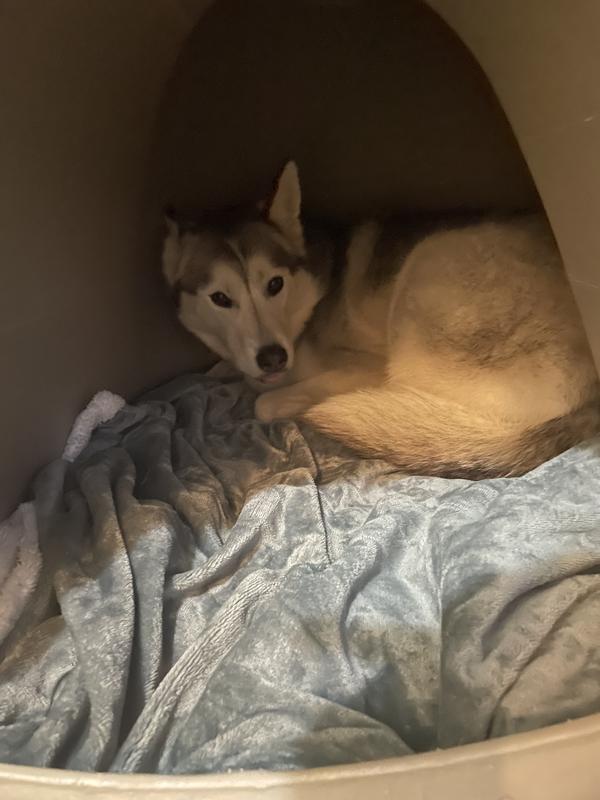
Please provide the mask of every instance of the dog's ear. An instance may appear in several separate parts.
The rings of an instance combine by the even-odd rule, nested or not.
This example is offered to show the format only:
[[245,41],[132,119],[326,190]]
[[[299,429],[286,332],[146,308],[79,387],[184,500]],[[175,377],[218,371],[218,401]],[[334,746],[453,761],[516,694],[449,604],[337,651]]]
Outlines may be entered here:
[[174,287],[180,277],[181,253],[181,242],[179,225],[177,221],[175,212],[172,207],[168,207],[164,213],[164,223],[165,231],[163,243],[162,258],[162,268],[163,274],[169,286]]
[[293,161],[289,161],[282,170],[275,184],[274,192],[270,200],[265,205],[265,213],[267,220],[277,227],[298,252],[304,253],[305,247],[301,216],[301,192],[297,164]]

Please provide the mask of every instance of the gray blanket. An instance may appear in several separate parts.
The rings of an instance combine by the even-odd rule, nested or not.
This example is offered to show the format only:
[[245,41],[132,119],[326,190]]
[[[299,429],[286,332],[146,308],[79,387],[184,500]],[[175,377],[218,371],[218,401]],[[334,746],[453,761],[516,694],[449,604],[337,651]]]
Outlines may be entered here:
[[600,444],[577,448],[523,478],[478,482],[401,476],[383,462],[359,460],[336,445],[291,422],[264,426],[252,419],[252,398],[239,382],[223,384],[195,376],[181,378],[126,409],[99,430],[77,463],[55,462],[38,477],[34,496],[42,564],[15,626],[6,634],[0,653],[0,761],[88,770],[184,773],[262,768],[290,769],[397,756],[530,729],[600,710]]

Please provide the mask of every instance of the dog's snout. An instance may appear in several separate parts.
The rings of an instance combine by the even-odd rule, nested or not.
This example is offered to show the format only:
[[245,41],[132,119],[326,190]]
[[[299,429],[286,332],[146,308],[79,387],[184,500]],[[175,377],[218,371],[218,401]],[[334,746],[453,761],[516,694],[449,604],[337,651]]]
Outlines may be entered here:
[[286,350],[281,346],[276,344],[272,344],[260,348],[257,354],[256,359],[258,366],[265,372],[270,373],[277,372],[283,369],[287,363],[288,357]]

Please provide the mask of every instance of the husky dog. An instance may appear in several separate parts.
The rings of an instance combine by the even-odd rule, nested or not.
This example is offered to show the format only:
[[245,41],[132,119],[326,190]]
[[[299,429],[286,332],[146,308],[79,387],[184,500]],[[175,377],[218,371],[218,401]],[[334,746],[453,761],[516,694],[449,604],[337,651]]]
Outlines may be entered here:
[[549,226],[541,215],[443,225],[365,223],[337,239],[302,224],[299,173],[291,161],[282,172],[270,201],[260,212],[224,226],[199,224],[187,232],[171,220],[163,251],[163,272],[178,296],[181,324],[242,373],[259,393],[255,408],[258,419],[266,422],[289,417],[303,420],[366,456],[384,458],[410,473],[472,477],[520,475],[600,430],[600,395],[598,379],[577,309]]

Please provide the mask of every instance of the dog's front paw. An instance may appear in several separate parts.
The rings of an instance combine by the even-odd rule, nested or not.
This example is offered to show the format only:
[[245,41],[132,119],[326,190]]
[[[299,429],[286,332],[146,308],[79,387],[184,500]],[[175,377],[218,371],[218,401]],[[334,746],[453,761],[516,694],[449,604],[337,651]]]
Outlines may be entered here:
[[265,423],[272,422],[276,417],[276,403],[273,402],[272,396],[273,392],[266,392],[263,394],[259,395],[255,402],[255,415],[258,420]]
[[310,405],[310,401],[308,397],[290,392],[285,390],[268,392],[258,397],[255,403],[255,414],[258,420],[265,422],[271,422],[278,419],[289,419],[296,418]]

